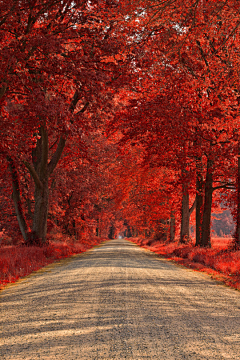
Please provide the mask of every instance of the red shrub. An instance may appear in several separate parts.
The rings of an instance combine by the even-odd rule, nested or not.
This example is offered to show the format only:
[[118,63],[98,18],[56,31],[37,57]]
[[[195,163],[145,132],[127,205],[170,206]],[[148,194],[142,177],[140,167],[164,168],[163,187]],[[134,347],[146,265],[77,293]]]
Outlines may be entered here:
[[89,239],[88,243],[83,244],[79,243],[72,243],[65,244],[60,242],[56,243],[53,242],[48,245],[42,247],[32,246],[27,247],[25,246],[9,246],[1,247],[0,258],[0,288],[2,288],[5,284],[14,282],[18,279],[31,273],[58,259],[65,258],[83,252],[107,239],[99,238],[95,238],[93,239]]

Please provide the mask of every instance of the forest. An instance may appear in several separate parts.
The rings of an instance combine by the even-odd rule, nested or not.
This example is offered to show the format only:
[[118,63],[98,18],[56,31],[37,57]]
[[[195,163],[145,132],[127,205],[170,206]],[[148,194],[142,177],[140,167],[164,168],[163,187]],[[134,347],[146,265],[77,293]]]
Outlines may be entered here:
[[0,267],[5,281],[10,281],[7,275],[11,258],[13,268],[22,261],[31,263],[37,248],[49,258],[58,251],[63,256],[82,251],[108,238],[126,237],[145,247],[157,248],[161,253],[169,254],[170,247],[177,257],[187,257],[189,253],[223,255],[223,247],[229,262],[226,272],[240,277],[240,92],[239,79],[240,57],[240,9],[238,0],[0,0],[0,185]]

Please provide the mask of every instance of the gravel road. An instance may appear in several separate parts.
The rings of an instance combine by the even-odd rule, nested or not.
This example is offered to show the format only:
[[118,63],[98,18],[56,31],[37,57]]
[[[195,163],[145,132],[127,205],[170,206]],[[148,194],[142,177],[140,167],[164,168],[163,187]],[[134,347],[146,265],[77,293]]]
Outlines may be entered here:
[[78,360],[105,359],[147,359],[176,360],[180,359],[203,360],[226,359],[233,360],[240,360],[240,292],[226,287],[210,279],[208,275],[185,269],[155,255],[125,240],[112,240],[85,253],[49,266],[0,292],[1,317],[0,358],[16,360],[23,359]]

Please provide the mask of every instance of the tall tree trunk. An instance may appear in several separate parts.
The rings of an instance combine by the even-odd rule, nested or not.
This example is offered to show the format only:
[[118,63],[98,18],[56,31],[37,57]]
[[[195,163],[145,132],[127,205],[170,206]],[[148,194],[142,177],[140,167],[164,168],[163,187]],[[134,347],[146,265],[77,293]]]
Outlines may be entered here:
[[47,228],[47,223],[49,204],[49,196],[48,179],[46,176],[46,178],[42,183],[42,188],[39,189],[36,185],[35,188],[35,192],[34,194],[35,204],[33,221],[32,230],[32,241],[36,243],[40,243],[42,244],[46,242]]
[[127,236],[126,234],[127,238],[132,237],[131,227],[128,225],[127,226]]
[[33,218],[33,222],[31,235],[28,241],[31,244],[42,244],[46,242],[47,226],[47,222],[49,202],[49,191],[48,182],[49,178],[48,167],[48,151],[49,153],[48,135],[46,127],[42,125],[40,128],[40,137],[37,141],[36,147],[32,153],[33,166],[25,161],[25,164],[29,171],[34,181],[35,185],[34,197],[35,203]]
[[204,184],[202,170],[202,163],[201,159],[197,159],[196,164],[196,241],[195,246],[199,246],[201,244],[202,226],[203,206],[203,198]]
[[237,213],[235,239],[235,243],[234,245],[236,249],[240,249],[240,142],[239,140],[238,147],[238,160],[237,179]]
[[28,229],[23,211],[22,206],[22,204],[20,194],[20,189],[18,176],[16,167],[12,158],[8,156],[7,158],[12,179],[13,192],[12,195],[16,214],[20,230],[25,241],[27,241],[27,237]]
[[183,183],[182,190],[182,198],[181,217],[181,228],[180,241],[181,243],[185,243],[189,238],[189,198],[188,185],[185,183]]
[[207,171],[205,184],[204,203],[203,219],[202,224],[202,234],[200,246],[203,247],[211,247],[211,212],[212,204],[213,182],[213,177],[212,173],[213,169],[213,161],[208,158],[207,161]]
[[97,218],[97,222],[96,231],[96,236],[99,237],[100,237],[100,236],[99,232],[100,234],[99,227],[99,218]]
[[114,238],[114,234],[115,230],[114,225],[111,225],[109,229],[108,239],[109,237],[109,239],[113,239]]

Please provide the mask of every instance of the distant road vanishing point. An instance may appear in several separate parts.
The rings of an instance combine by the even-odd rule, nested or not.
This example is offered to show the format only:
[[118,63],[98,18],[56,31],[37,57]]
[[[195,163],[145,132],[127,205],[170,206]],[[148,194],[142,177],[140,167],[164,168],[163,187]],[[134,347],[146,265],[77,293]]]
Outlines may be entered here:
[[212,360],[219,359],[240,360],[240,292],[215,282],[207,275],[178,266],[125,240],[111,240],[85,253],[49,266],[0,292],[1,321],[0,348],[0,358],[5,360],[36,359],[63,360],[120,359],[142,359],[179,360],[183,359],[200,360]]

